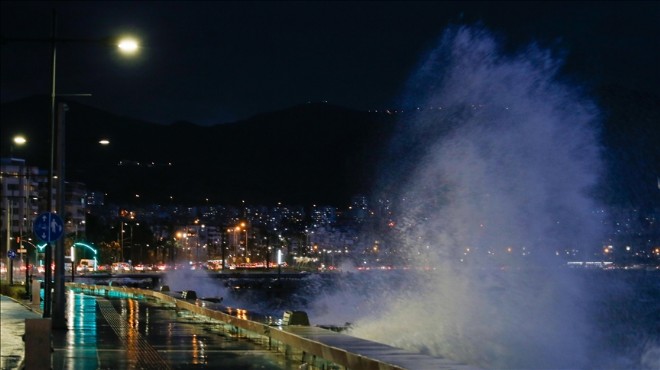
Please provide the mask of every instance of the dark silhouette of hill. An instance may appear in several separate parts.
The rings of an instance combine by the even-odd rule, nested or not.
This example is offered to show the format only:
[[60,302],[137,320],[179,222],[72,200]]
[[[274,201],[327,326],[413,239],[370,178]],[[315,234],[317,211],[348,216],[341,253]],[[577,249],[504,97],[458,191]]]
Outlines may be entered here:
[[[139,201],[162,203],[170,201],[197,204],[206,202],[234,204],[244,200],[251,203],[274,203],[279,201],[297,204],[346,204],[353,194],[368,192],[374,177],[378,152],[375,148],[387,135],[393,120],[386,115],[354,111],[326,104],[306,104],[279,111],[259,115],[245,121],[208,127],[180,121],[169,125],[155,124],[115,115],[69,100],[66,116],[66,180],[84,182],[90,190],[106,192],[110,201],[130,202],[137,201],[135,194],[141,195]],[[43,95],[3,104],[1,116],[3,131],[11,135],[20,132],[30,138],[29,146],[15,150],[16,157],[25,157],[29,163],[48,168],[50,143],[49,99]],[[104,137],[112,143],[104,147],[97,142]],[[8,152],[3,141],[3,156]]]
[[[67,131],[66,180],[84,182],[89,190],[106,192],[110,202],[166,203],[171,202],[193,204],[211,203],[237,204],[244,200],[249,203],[329,204],[343,206],[356,194],[371,194],[388,174],[383,169],[396,170],[383,164],[404,156],[414,159],[416,146],[423,145],[424,138],[417,138],[404,145],[392,146],[391,134],[409,119],[415,119],[415,114],[400,115],[360,112],[322,103],[306,104],[279,111],[261,114],[240,122],[210,126],[199,126],[189,122],[177,122],[170,125],[155,124],[113,114],[69,100],[66,117]],[[602,141],[607,170],[598,194],[610,204],[649,209],[657,208],[660,201],[657,179],[660,174],[660,102],[658,97],[609,86],[596,91],[597,102],[603,109]],[[3,104],[0,113],[2,128],[2,157],[8,156],[10,137],[19,132],[29,137],[29,146],[14,149],[14,156],[48,169],[50,145],[49,97],[36,96]],[[102,146],[98,143],[103,137],[111,141],[110,145]]]

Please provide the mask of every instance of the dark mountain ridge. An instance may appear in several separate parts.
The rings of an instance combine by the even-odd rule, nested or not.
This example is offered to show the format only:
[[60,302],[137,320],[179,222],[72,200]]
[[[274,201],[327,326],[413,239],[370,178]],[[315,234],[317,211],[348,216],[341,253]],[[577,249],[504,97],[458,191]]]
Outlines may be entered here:
[[[331,204],[343,207],[354,194],[370,195],[387,175],[384,164],[408,153],[391,153],[392,133],[409,119],[415,119],[415,113],[395,114],[361,112],[321,103],[305,104],[274,112],[263,113],[239,122],[209,126],[199,126],[189,122],[179,122],[169,125],[155,124],[113,114],[73,101],[67,101],[66,126],[66,180],[84,182],[89,190],[107,193],[109,202],[181,203],[190,204],[237,204],[244,200],[250,203]],[[615,87],[606,87],[597,91],[596,98],[603,111],[602,141],[608,172],[598,193],[607,203],[637,208],[657,208],[660,200],[657,179],[660,173],[660,101],[657,97]],[[2,157],[8,156],[10,137],[20,132],[29,138],[29,146],[14,149],[12,154],[44,169],[48,169],[50,145],[49,97],[36,96],[2,104],[0,119],[2,127]],[[102,146],[97,142],[103,138],[110,140],[110,145]]]
[[[368,192],[375,172],[375,152],[371,147],[385,136],[394,121],[388,116],[354,111],[326,104],[307,104],[276,112],[265,113],[244,121],[207,127],[185,122],[163,125],[123,117],[72,101],[67,101],[66,126],[66,180],[85,182],[89,190],[106,192],[112,200],[126,202],[135,201],[135,194],[140,194],[140,201],[161,203],[173,200],[185,203],[238,203],[243,200],[255,203],[273,203],[277,201],[306,204],[316,203],[345,204],[353,194]],[[3,104],[1,117],[2,126],[8,137],[20,132],[29,138],[29,146],[15,149],[14,156],[28,159],[28,163],[48,168],[50,128],[48,96],[36,96]],[[103,138],[110,140],[110,145],[102,146],[97,142]],[[9,151],[4,140],[3,157]]]

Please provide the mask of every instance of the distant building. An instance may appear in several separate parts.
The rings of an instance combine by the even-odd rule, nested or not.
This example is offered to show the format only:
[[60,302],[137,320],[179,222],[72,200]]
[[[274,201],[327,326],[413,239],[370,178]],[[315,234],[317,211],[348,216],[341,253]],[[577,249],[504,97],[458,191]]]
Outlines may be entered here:
[[75,234],[77,238],[85,235],[85,221],[87,205],[87,198],[86,185],[79,182],[65,183],[65,201],[63,218],[65,223],[65,231],[66,235],[71,234]]
[[105,198],[103,193],[97,192],[89,192],[87,193],[86,194],[86,205],[89,206],[103,206],[105,203]]
[[28,166],[24,159],[10,158],[2,158],[0,165],[0,187],[1,191],[0,198],[2,210],[0,231],[2,243],[2,258],[6,257],[9,249],[18,249],[20,244],[16,242],[24,237],[31,237],[32,233],[31,228],[33,218],[39,213],[39,191],[40,175],[38,167]]
[[320,207],[314,207],[310,215],[313,222],[316,226],[326,225],[330,225],[335,223],[337,218],[337,210],[335,207],[327,206]]
[[368,201],[365,195],[356,195],[352,197],[351,202],[349,213],[352,219],[357,222],[363,222],[369,213]]
[[[48,172],[36,166],[29,166],[24,159],[10,158],[1,158],[0,163],[0,203],[2,208],[0,232],[1,250],[1,257],[5,258],[10,249],[16,250],[20,247],[19,240],[28,241],[36,245],[37,241],[33,238],[32,225],[34,218],[48,209]],[[65,234],[73,233],[84,237],[85,233],[86,201],[86,189],[83,183],[65,183],[65,196],[64,215],[61,215],[65,223]],[[53,184],[52,199],[52,204],[56,205],[57,193],[55,184]]]

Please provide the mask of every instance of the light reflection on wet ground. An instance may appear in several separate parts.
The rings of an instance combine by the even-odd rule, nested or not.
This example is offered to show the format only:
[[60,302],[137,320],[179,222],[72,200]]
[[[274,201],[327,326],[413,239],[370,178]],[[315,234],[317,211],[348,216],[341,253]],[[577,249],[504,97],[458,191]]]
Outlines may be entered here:
[[66,311],[69,330],[53,332],[53,368],[70,370],[97,369],[203,369],[298,369],[301,364],[285,359],[283,355],[244,339],[238,339],[223,331],[217,323],[198,320],[189,315],[178,315],[175,309],[135,299],[94,297],[78,293],[68,292]]
[[15,369],[19,368],[24,356],[24,344],[22,337],[25,331],[25,319],[39,319],[41,315],[23,308],[19,303],[4,295],[0,295],[0,316],[2,323],[0,326],[0,369]]

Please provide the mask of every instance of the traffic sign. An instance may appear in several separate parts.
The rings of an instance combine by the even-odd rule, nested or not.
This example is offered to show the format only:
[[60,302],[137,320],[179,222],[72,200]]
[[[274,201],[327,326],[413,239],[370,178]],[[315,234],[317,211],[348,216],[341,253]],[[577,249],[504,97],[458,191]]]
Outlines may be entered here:
[[20,255],[21,254],[27,253],[27,249],[25,248],[19,248],[21,249],[17,249],[17,251]]
[[47,212],[39,215],[34,221],[33,230],[37,238],[45,242],[53,242],[59,239],[63,234],[64,230],[64,226],[62,218],[56,214],[51,212]]
[[7,254],[10,259],[14,259],[16,257],[16,253],[15,250],[11,249],[10,249]]

